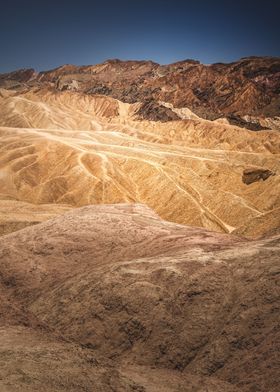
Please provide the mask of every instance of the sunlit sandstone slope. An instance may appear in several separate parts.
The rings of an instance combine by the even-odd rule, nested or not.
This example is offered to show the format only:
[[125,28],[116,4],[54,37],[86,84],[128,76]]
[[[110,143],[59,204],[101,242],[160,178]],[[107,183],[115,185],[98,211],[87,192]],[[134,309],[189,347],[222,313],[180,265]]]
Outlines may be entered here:
[[[167,123],[139,120],[137,113],[140,104],[127,104],[106,96],[91,96],[75,92],[53,92],[46,88],[22,93],[1,90],[0,103],[0,184],[1,200],[9,199],[36,204],[52,204],[74,207],[91,204],[129,202],[141,202],[151,207],[163,218],[175,222],[204,227],[223,232],[240,232],[249,237],[259,236],[279,227],[280,189],[280,134],[273,131],[254,132],[229,125],[200,119],[190,115],[191,119],[172,121]],[[249,170],[250,174],[247,184],[243,173]],[[275,219],[266,219],[269,213]]]

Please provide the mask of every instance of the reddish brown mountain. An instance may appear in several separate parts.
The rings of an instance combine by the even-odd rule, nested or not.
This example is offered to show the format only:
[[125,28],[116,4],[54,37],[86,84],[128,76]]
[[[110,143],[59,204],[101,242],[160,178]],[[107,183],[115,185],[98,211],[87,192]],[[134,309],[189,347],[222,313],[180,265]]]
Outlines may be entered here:
[[209,119],[221,117],[227,117],[230,122],[257,130],[261,129],[259,125],[250,125],[251,120],[247,118],[245,122],[242,116],[267,117],[280,116],[280,58],[266,57],[248,57],[229,64],[218,63],[210,65],[205,65],[193,60],[187,60],[168,65],[160,65],[151,61],[131,61],[109,60],[102,64],[86,66],[65,65],[53,70],[35,74],[34,70],[22,70],[8,74],[0,75],[0,85],[7,87],[13,81],[18,88],[18,83],[32,84],[47,84],[58,90],[68,89],[81,91],[90,94],[97,94],[108,95],[127,103],[144,102],[144,107],[139,114],[144,118],[164,121],[173,120],[175,116],[166,108],[159,103],[163,102],[170,103],[176,108],[188,107],[200,116]]

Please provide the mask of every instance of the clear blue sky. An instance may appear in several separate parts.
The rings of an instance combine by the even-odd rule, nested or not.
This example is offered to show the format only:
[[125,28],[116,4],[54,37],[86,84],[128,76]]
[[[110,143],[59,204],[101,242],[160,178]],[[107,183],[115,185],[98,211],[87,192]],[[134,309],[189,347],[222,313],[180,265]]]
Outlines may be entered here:
[[197,59],[204,63],[227,62],[251,55],[261,55],[280,56],[280,2],[268,0],[264,1],[237,1],[198,0],[194,1],[162,0],[148,1],[102,0],[96,1],[74,0],[41,1],[29,0],[12,0],[1,3],[0,44],[1,51],[0,64],[0,72],[5,72],[20,68],[32,67],[38,70],[45,70],[67,63],[80,65],[98,63],[110,58],[131,59],[150,59],[160,63],[169,63],[188,58]]

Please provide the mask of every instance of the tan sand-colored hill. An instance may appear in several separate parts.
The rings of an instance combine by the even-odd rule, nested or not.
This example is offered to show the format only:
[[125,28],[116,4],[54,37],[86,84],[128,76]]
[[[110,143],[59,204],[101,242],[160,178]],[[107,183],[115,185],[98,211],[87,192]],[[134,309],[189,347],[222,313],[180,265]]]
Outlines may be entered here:
[[147,207],[137,204],[118,204],[86,207],[74,210],[54,219],[24,229],[0,238],[1,342],[1,361],[6,364],[0,367],[0,389],[5,392],[24,391],[98,391],[184,392],[199,391],[224,392],[277,391],[280,382],[277,366],[279,348],[279,309],[276,304],[279,297],[279,235],[265,240],[249,242],[233,236],[163,221]]
[[[271,213],[279,217],[280,205],[280,134],[275,131],[253,132],[226,124],[204,120],[196,117],[167,123],[139,120],[137,114],[139,104],[130,105],[105,96],[93,96],[67,91],[54,93],[48,89],[39,90],[33,89],[26,93],[2,94],[0,98],[0,190],[2,199],[11,199],[34,204],[56,204],[71,207],[102,203],[137,202],[145,203],[157,212],[162,218],[179,223],[204,227],[222,232],[241,232],[250,237],[260,236],[277,227],[279,219],[264,219]],[[261,220],[262,224],[255,231],[252,222]]]
[[58,215],[69,211],[70,207],[56,204],[46,204],[36,205],[28,203],[15,200],[0,200],[0,235],[2,235],[19,230],[27,226],[39,223],[52,218]]

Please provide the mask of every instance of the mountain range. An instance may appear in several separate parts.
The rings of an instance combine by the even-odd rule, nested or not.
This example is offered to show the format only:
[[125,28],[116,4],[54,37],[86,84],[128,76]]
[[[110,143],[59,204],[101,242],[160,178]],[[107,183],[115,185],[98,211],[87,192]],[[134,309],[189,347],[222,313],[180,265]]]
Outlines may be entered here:
[[226,117],[230,123],[256,130],[267,126],[262,119],[279,117],[280,105],[279,95],[280,89],[280,59],[268,57],[248,57],[229,64],[220,63],[206,65],[194,60],[187,60],[168,65],[162,65],[149,61],[132,61],[110,60],[98,65],[83,66],[65,65],[53,70],[37,73],[33,68],[0,75],[0,86],[12,88],[27,86],[35,86],[50,85],[56,90],[70,89],[88,94],[100,94],[110,96],[126,103],[143,102],[139,115],[145,119],[165,121],[178,119],[182,116],[166,107],[166,103],[177,109],[188,108],[201,117],[212,120],[217,118]]

